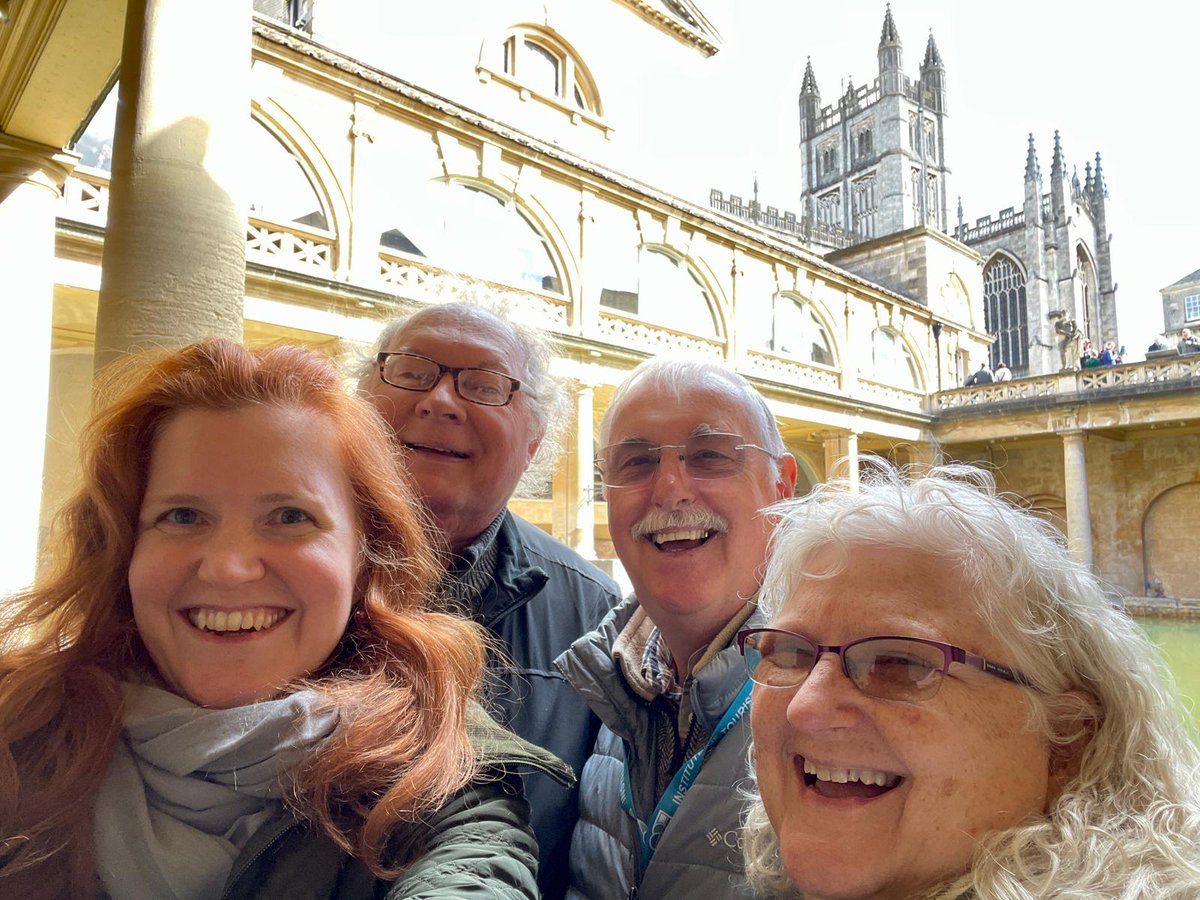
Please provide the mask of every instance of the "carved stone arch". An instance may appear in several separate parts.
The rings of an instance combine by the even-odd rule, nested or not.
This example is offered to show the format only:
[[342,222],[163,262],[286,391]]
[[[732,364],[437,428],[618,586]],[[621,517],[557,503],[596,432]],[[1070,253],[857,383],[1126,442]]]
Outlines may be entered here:
[[[729,322],[723,292],[718,288],[719,282],[711,268],[703,260],[697,259],[675,245],[664,243],[643,241],[640,247],[639,269],[646,264],[645,254],[660,254],[672,260],[681,268],[685,269],[701,290],[704,296],[713,325],[713,338],[728,346]],[[672,324],[663,320],[660,324]],[[698,334],[703,332],[691,331]]]
[[348,244],[351,216],[350,204],[340,179],[319,145],[285,107],[272,97],[252,98],[251,107],[252,127],[262,127],[296,156],[329,217],[327,229],[334,237],[335,254],[334,266],[335,271],[349,260]]
[[[776,293],[776,298],[792,301],[802,308],[809,310],[820,325],[827,339],[832,356],[832,360],[828,363],[817,363],[840,369],[843,356],[843,348],[838,339],[838,331],[833,316],[823,303],[797,290],[781,290]],[[805,360],[810,363],[814,360]],[[774,352],[778,352],[777,347]]]
[[526,216],[549,243],[551,251],[560,267],[563,279],[562,294],[577,307],[581,295],[582,277],[580,261],[563,226],[551,211],[529,187],[523,178],[516,184],[513,195]]
[[1148,504],[1142,522],[1144,573],[1143,577],[1149,591],[1159,587],[1164,596],[1200,598],[1200,556],[1195,551],[1197,531],[1200,527],[1200,480],[1172,486],[1161,492]]
[[[875,357],[876,351],[880,345],[877,340],[877,335],[881,333],[890,334],[903,349],[907,355],[911,369],[912,387],[904,386],[905,389],[924,392],[928,383],[928,368],[923,355],[905,331],[890,324],[879,324],[872,333],[872,352],[873,368],[877,368],[879,362]],[[880,373],[876,371],[872,380],[888,382],[876,377],[881,374],[888,375],[892,373]]]
[[[596,81],[590,69],[577,49],[557,30],[549,25],[529,22],[519,22],[485,36],[481,44],[476,70],[482,80],[497,78],[524,88],[536,90],[536,86],[528,83],[519,72],[508,71],[505,62],[516,49],[510,42],[528,40],[559,61],[564,68],[562,74],[563,82],[552,97],[570,107],[578,91],[583,102],[581,108],[599,117],[604,116],[604,107]],[[570,84],[566,83],[569,69]]]

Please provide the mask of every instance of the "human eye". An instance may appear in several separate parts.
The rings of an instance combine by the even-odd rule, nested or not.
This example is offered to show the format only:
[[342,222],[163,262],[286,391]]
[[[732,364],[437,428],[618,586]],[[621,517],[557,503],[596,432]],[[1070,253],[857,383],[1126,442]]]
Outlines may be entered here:
[[618,472],[634,472],[643,471],[656,465],[658,461],[658,456],[649,445],[628,445],[619,449],[614,458],[615,468]]
[[936,650],[919,643],[898,641],[874,641],[854,647],[853,662],[857,678],[863,682],[863,686],[882,696],[898,696],[909,690],[928,685],[931,679],[938,679],[942,672],[943,662]]
[[413,387],[422,386],[429,382],[430,378],[429,362],[415,357],[399,356],[392,356],[387,359],[386,366],[387,378],[390,383]]
[[788,686],[800,683],[811,669],[814,661],[812,646],[790,635],[766,633],[759,636],[758,649],[762,659],[757,673],[760,683]]
[[708,437],[695,439],[689,443],[686,452],[686,462],[692,469],[708,472],[724,472],[736,467],[740,452],[733,439],[722,438]]
[[488,402],[500,403],[506,398],[509,392],[509,380],[488,371],[475,369],[464,369],[460,376],[463,389],[469,392],[471,397]]
[[303,510],[295,507],[284,507],[273,511],[271,519],[273,523],[283,526],[294,526],[314,523],[314,519],[310,514]]
[[202,524],[203,518],[200,512],[194,508],[188,507],[172,507],[156,513],[149,526],[166,531],[180,530],[193,528]]

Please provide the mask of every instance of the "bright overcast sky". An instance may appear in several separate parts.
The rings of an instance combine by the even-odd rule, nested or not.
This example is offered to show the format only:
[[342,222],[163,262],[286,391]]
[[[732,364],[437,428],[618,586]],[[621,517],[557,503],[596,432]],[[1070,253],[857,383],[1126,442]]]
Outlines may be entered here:
[[[1010,206],[1021,208],[1028,133],[1033,132],[1043,178],[1043,190],[1048,192],[1054,129],[1060,130],[1065,159],[1084,179],[1084,165],[1100,152],[1109,195],[1107,210],[1122,341],[1136,360],[1162,325],[1160,289],[1200,268],[1200,189],[1196,161],[1200,148],[1195,40],[1200,31],[1200,5],[1151,0],[1130,4],[1045,0],[1012,0],[984,5],[943,0],[893,0],[892,11],[903,46],[905,74],[916,78],[931,28],[947,71],[949,115],[947,149],[952,195],[961,195],[967,223]],[[783,209],[799,210],[797,101],[806,58],[811,57],[823,105],[835,102],[848,78],[860,87],[877,77],[877,47],[886,4],[878,0],[846,0],[822,4],[777,0],[698,0],[725,40],[701,91],[691,97],[712,123],[688,196],[705,203],[710,186],[748,196],[755,169],[759,174],[761,202]],[[721,85],[730,88],[726,96],[713,96]]]

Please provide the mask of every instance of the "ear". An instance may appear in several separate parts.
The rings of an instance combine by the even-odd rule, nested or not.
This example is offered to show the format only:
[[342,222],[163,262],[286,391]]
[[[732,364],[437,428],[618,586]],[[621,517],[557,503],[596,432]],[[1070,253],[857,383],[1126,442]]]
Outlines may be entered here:
[[778,458],[777,463],[779,471],[779,478],[776,483],[777,500],[791,498],[794,494],[798,468],[794,456],[790,453],[785,452]]
[[1049,703],[1056,740],[1049,742],[1049,799],[1057,798],[1078,775],[1084,755],[1099,726],[1098,705],[1094,697],[1086,691],[1075,689],[1050,698]]
[[527,450],[526,467],[530,464],[537,452],[543,440],[545,432],[541,430],[532,437],[528,445]]

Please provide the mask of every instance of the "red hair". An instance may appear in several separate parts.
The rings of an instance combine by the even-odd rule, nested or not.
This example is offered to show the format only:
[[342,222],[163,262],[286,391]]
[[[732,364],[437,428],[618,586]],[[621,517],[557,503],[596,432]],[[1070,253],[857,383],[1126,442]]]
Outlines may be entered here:
[[304,683],[325,695],[340,713],[338,729],[293,771],[296,810],[383,878],[398,873],[382,855],[390,827],[440,805],[471,778],[476,767],[464,724],[466,703],[477,691],[487,652],[482,630],[468,621],[432,610],[428,597],[441,571],[426,536],[426,521],[384,425],[370,406],[350,395],[331,362],[304,348],[283,346],[251,351],[226,340],[208,340],[169,352],[127,359],[106,377],[104,395],[111,399],[82,433],[82,485],[59,517],[53,548],[57,565],[44,581],[7,602],[0,630],[0,894],[27,897],[93,896],[95,880],[90,814],[84,817],[107,770],[121,727],[120,680],[152,676],[155,669],[136,631],[127,577],[152,451],[163,426],[184,409],[225,410],[264,405],[304,408],[326,416],[337,435],[343,465],[355,498],[363,550],[352,618],[336,659]]

